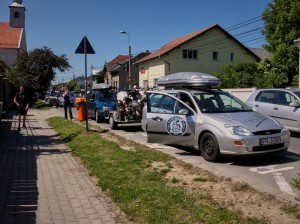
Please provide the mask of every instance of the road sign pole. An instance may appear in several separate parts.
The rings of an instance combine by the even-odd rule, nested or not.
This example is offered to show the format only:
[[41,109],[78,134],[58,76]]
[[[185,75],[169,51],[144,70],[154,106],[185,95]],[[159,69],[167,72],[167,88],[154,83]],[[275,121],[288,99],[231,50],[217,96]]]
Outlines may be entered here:
[[87,54],[95,54],[95,52],[88,40],[86,36],[84,36],[84,37],[77,48],[75,52],[77,54],[84,54],[85,56],[85,102],[85,112],[86,128],[87,132],[88,130],[88,111],[87,104],[88,100],[87,95],[87,89],[88,85],[87,78]]
[[86,131],[88,131],[88,116],[87,112],[88,114],[87,102],[88,98],[87,100],[87,42],[85,37],[84,39],[84,47],[85,63],[85,101],[86,99],[85,106],[85,113],[86,127]]

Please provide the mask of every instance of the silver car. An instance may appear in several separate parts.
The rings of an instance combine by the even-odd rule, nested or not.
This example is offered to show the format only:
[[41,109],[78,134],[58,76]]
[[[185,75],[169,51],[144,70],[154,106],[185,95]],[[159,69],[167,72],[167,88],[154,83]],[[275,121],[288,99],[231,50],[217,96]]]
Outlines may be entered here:
[[246,102],[253,110],[257,111],[270,116],[278,120],[284,124],[290,131],[296,132],[300,132],[300,89],[261,89],[253,92],[250,96]]
[[[142,127],[147,133],[149,143],[160,143],[167,144],[182,145],[199,149],[204,159],[210,161],[214,162],[219,160],[222,154],[235,155],[249,155],[287,151],[290,139],[290,134],[286,127],[280,122],[253,110],[239,99],[228,93],[220,90],[212,89],[210,85],[214,82],[207,82],[212,76],[201,73],[176,73],[168,76],[164,76],[161,82],[166,87],[171,88],[160,91],[148,91],[147,105],[144,109],[143,114]],[[172,87],[166,84],[172,81]],[[160,85],[160,79],[157,84]],[[192,83],[189,79],[193,79]]]

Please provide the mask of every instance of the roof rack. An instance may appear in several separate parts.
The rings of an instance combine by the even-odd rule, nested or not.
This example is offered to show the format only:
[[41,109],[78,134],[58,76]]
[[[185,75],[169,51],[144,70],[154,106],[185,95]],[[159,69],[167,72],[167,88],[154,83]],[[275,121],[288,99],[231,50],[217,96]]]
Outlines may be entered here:
[[159,86],[164,86],[165,88],[169,87],[171,88],[176,87],[176,88],[180,87],[191,88],[198,88],[216,86],[221,84],[221,80],[216,77],[212,76],[208,74],[196,72],[178,72],[180,73],[176,73],[160,77],[157,82],[158,87]]

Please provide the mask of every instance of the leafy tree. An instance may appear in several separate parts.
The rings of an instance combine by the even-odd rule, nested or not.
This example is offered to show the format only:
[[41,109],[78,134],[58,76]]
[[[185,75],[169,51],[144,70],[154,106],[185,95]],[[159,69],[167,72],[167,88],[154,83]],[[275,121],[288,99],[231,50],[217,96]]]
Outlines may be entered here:
[[3,74],[9,67],[4,63],[6,62],[4,62],[0,60],[0,74]]
[[[286,77],[288,85],[294,84],[298,84],[298,79],[294,76],[298,76],[298,57],[299,51],[296,45],[292,42],[300,36],[300,0],[273,0],[273,2],[269,3],[263,14],[263,18],[265,25],[263,32],[266,38],[267,44],[263,47],[272,53],[271,59],[268,63],[272,66],[272,72],[271,72],[274,77],[283,75]],[[296,83],[292,81],[296,79]]]
[[231,65],[225,65],[223,68],[223,73],[214,73],[215,76],[219,78],[222,82],[222,88],[244,88],[251,87],[255,84],[254,83],[253,81],[255,76],[258,72],[258,69],[256,63],[239,63],[241,64]]
[[66,84],[68,89],[71,90],[81,89],[79,87],[79,86],[75,80],[72,80]]
[[58,71],[63,72],[71,67],[65,55],[58,56],[53,53],[48,47],[44,47],[42,48],[38,48],[33,50],[28,53],[21,53],[19,54],[13,67],[5,72],[5,76],[16,86],[23,85],[33,90],[37,91],[46,90],[50,87],[51,83],[55,78],[56,73],[55,70],[60,70]]
[[104,83],[104,78],[103,74],[98,74],[96,77],[96,83]]

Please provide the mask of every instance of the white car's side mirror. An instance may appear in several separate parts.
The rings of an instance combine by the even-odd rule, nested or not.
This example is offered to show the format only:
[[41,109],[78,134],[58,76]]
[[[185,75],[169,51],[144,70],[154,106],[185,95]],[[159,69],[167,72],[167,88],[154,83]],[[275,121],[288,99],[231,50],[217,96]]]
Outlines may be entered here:
[[189,114],[189,110],[187,109],[180,109],[179,112],[180,115],[188,115]]
[[294,107],[299,107],[300,106],[300,102],[297,100],[292,102],[289,104],[289,106]]

